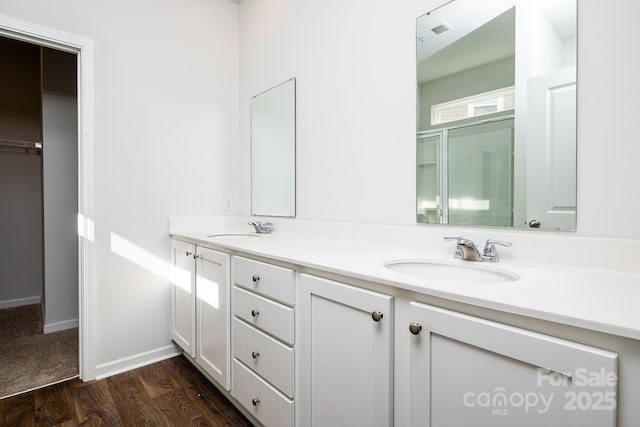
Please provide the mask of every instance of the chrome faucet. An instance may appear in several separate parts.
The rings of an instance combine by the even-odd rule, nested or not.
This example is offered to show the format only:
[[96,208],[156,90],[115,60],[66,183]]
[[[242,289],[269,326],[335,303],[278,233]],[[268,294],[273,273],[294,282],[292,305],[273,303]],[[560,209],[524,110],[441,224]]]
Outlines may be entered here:
[[262,234],[269,234],[272,232],[273,228],[273,224],[269,222],[261,223],[263,222],[257,221],[252,221],[247,224],[254,227],[256,232]]
[[462,237],[444,237],[444,240],[455,240],[457,243],[454,254],[454,258],[472,261],[493,262],[499,262],[499,259],[495,245],[501,245],[509,248],[512,244],[511,242],[506,242],[489,239],[486,241],[482,254],[476,245],[472,240]]

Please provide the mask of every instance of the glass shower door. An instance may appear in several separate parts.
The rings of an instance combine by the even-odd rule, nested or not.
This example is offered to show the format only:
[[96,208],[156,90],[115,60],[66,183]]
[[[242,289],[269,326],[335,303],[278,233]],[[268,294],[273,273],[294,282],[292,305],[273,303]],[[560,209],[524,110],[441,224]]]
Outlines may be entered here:
[[417,223],[443,223],[442,200],[442,172],[441,168],[442,160],[441,156],[443,135],[441,131],[434,134],[419,134],[417,140]]
[[513,119],[506,119],[495,122],[482,123],[449,130],[447,141],[447,160],[448,224],[466,224],[496,226],[513,226],[513,144],[514,138]]

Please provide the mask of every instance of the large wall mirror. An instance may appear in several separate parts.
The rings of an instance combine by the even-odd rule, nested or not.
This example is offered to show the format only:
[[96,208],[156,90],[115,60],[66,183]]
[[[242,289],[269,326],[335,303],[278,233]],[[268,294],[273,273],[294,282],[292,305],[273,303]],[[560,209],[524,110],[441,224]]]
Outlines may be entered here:
[[291,79],[256,96],[251,99],[251,215],[291,217],[295,217],[295,144],[296,140],[295,87],[295,79]]
[[576,84],[577,0],[453,0],[417,19],[417,222],[428,223],[576,230]]

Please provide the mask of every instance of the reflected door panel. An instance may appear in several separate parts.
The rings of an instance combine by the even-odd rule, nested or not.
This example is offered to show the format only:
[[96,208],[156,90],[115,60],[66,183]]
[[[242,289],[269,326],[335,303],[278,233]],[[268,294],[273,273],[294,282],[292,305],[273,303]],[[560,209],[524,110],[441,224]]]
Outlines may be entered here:
[[577,99],[576,88],[576,70],[574,66],[566,69],[531,78],[529,82],[529,101],[530,120],[528,124],[528,133],[532,140],[541,142],[527,145],[527,222],[536,221],[543,228],[576,229],[576,148],[577,136],[575,124],[576,113],[575,108]]

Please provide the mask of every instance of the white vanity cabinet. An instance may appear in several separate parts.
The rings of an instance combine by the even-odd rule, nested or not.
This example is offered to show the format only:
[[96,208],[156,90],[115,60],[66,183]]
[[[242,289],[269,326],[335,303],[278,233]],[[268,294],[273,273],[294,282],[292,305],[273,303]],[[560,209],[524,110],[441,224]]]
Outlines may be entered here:
[[393,300],[391,296],[302,273],[299,283],[299,299],[297,308],[301,327],[299,342],[300,361],[299,426],[389,426],[393,424],[393,376],[392,372],[393,350],[392,334],[393,322]]
[[594,427],[612,427],[616,425],[617,357],[614,353],[467,315],[411,301],[408,339],[410,343],[410,425],[438,427],[461,426],[539,426],[544,425]]
[[226,390],[230,389],[230,264],[228,254],[172,239],[172,261],[174,265],[172,285],[172,339],[205,371]]
[[251,413],[262,425],[284,427],[294,425],[295,373],[294,331],[295,277],[294,270],[235,255],[232,260],[233,287],[232,292],[233,321],[232,336],[233,358],[233,375],[231,395]]
[[[606,427],[635,425],[640,409],[635,403],[639,388],[632,380],[640,374],[638,359],[640,345],[636,340],[476,306],[333,271],[309,264],[296,264],[294,259],[270,259],[271,254],[218,245],[184,237],[194,245],[172,238],[172,338],[199,367],[228,391],[223,393],[258,425],[283,427],[360,426],[418,426],[442,427],[459,426],[565,426]],[[625,380],[618,384],[617,371],[623,372]],[[205,249],[199,243],[221,251]]]

